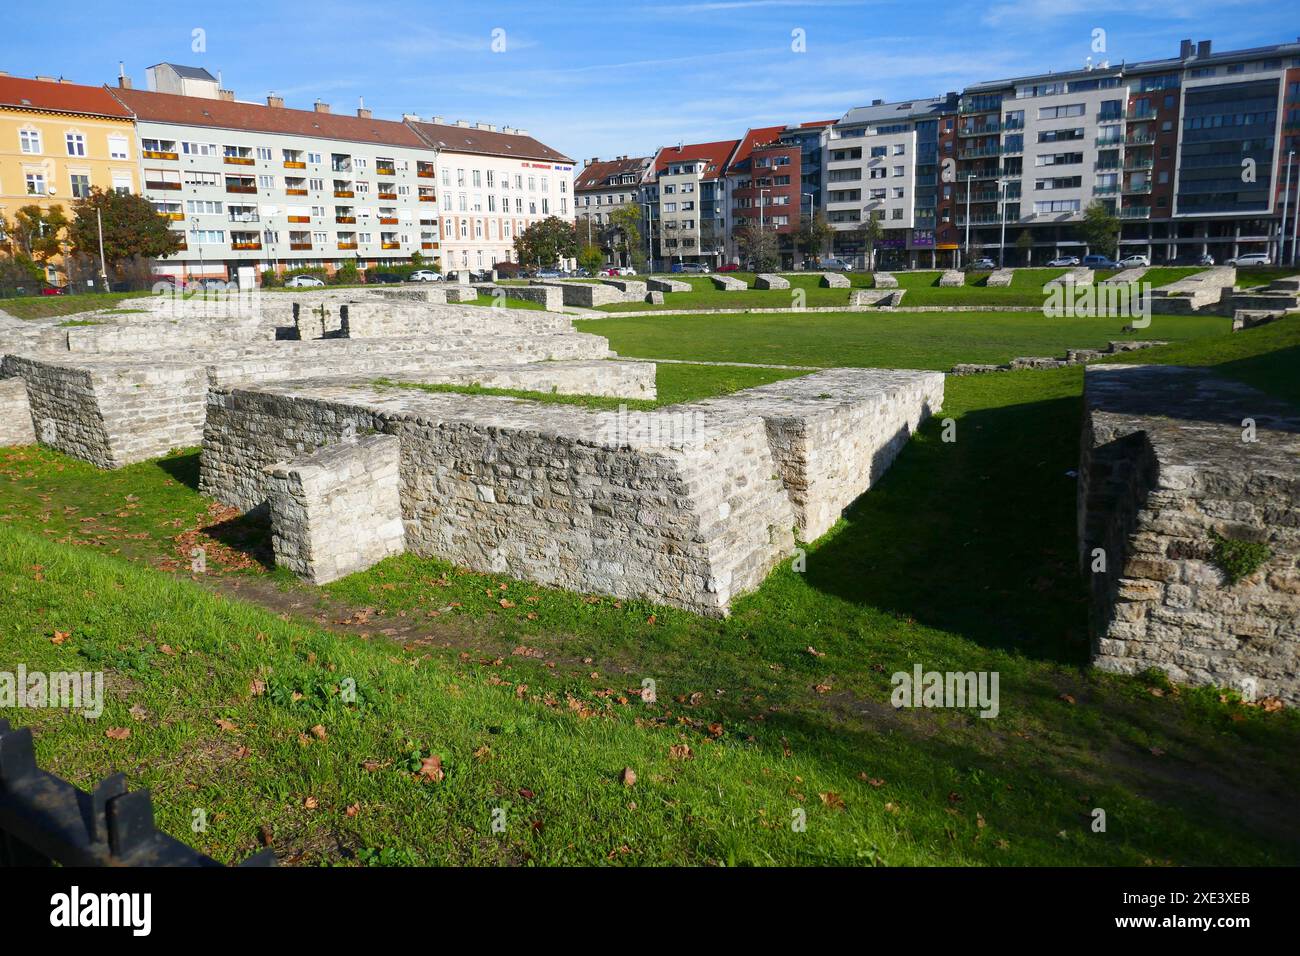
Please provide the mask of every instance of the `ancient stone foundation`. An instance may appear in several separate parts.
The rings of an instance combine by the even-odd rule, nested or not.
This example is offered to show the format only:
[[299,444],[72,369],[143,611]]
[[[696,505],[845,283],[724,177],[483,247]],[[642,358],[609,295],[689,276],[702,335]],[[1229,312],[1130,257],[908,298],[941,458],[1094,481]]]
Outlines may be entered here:
[[[1090,585],[1094,664],[1102,669],[1132,674],[1155,666],[1180,682],[1238,688],[1249,698],[1277,697],[1293,705],[1300,703],[1300,416],[1259,392],[1199,369],[1162,366],[1104,365],[1085,372],[1086,407],[1078,485],[1079,558]],[[1234,583],[1223,565],[1224,542],[1245,542],[1263,546],[1262,560]]]
[[16,446],[34,444],[36,439],[25,382],[20,378],[0,378],[0,447]]
[[273,549],[277,563],[315,584],[323,584],[369,567],[384,558],[405,551],[405,532],[400,508],[398,439],[387,435],[373,435],[332,445],[305,457],[267,467],[267,498],[273,531]]

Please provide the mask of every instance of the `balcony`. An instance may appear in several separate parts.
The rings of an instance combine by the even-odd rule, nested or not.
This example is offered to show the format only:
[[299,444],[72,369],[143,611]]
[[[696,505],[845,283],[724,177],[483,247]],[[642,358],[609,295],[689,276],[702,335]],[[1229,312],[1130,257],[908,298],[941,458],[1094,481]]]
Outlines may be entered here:
[[380,200],[395,200],[398,198],[396,192],[389,192],[381,191],[377,193],[377,198]]
[[994,122],[978,126],[957,126],[957,135],[960,137],[965,137],[987,135],[997,135],[1003,128],[1000,123]]
[[146,159],[169,160],[178,160],[178,154],[173,151],[143,150],[142,157]]
[[400,249],[402,245],[398,242],[392,241],[381,242],[381,248],[385,250],[393,250]]
[[184,221],[185,216],[183,212],[165,212],[159,214],[171,221]]
[[1124,114],[1120,112],[1106,111],[1101,111],[1096,114],[1096,118],[1099,123],[1121,122],[1124,118]]
[[375,171],[376,175],[385,175],[392,176],[396,174],[396,169],[392,166],[386,166],[376,164]]
[[1151,133],[1138,133],[1136,134],[1130,134],[1125,141],[1126,145],[1141,145],[1150,144],[1155,141],[1155,134]]
[[225,191],[229,193],[244,194],[257,194],[257,189],[256,185],[232,183],[228,182],[225,187]]
[[437,242],[421,242],[421,250],[431,250],[437,248]]
[[[996,202],[999,198],[997,190],[986,191],[971,192],[969,201],[973,203],[992,202]],[[965,194],[959,194],[956,199],[960,203],[965,203],[967,200]]]
[[356,242],[351,242],[339,241],[336,246],[340,250],[355,250],[359,247]]
[[1095,138],[1095,146],[1100,149],[1115,148],[1119,148],[1123,146],[1125,142],[1123,138],[1119,138],[1112,136],[1106,136]]
[[395,217],[379,217],[378,221],[380,225],[397,225],[399,220]]
[[1130,158],[1125,161],[1124,170],[1133,170],[1148,169],[1152,168],[1154,163],[1153,158],[1149,157],[1141,158]]
[[1120,191],[1120,186],[1117,184],[1109,185],[1095,185],[1093,188],[1094,195],[1107,195],[1118,194]]
[[145,186],[146,190],[178,191],[182,189],[182,184],[178,182],[160,181],[155,181],[145,180]]
[[311,242],[290,242],[289,245],[290,250],[295,251],[308,251],[312,250],[313,246]]
[[1147,121],[1157,119],[1157,112],[1149,108],[1130,107],[1126,113],[1126,118],[1130,121]]
[[259,214],[255,213],[231,213],[227,221],[241,223],[251,223],[260,222]]
[[286,195],[300,196],[304,196],[308,195],[308,190],[304,188],[295,187],[293,188],[286,188],[285,191]]
[[287,217],[289,223],[310,223],[310,216],[292,215]]
[[434,178],[436,174],[434,168],[430,166],[417,165],[417,176],[421,178]]
[[331,164],[331,170],[334,172],[345,172],[350,173],[352,170],[352,165],[350,161],[343,162],[337,161],[333,161]]
[[1000,155],[1003,147],[996,145],[966,149],[961,151],[958,158],[964,160],[996,156]]
[[235,156],[228,155],[223,157],[223,162],[227,164],[250,166],[255,165],[255,161],[253,157]]
[[959,113],[966,114],[991,113],[997,113],[1001,111],[1002,105],[1002,99],[992,101],[986,100],[970,101],[959,103]]
[[285,160],[283,163],[283,167],[289,169],[306,169],[306,163],[302,161],[290,160]]
[[335,190],[332,195],[336,198],[354,198],[356,193],[352,190]]
[[1152,192],[1152,183],[1148,181],[1140,184],[1131,184],[1127,185],[1122,188],[1123,193],[1128,194],[1148,194]]
[[[1002,218],[996,214],[978,214],[970,217],[970,223],[977,226],[982,225],[994,225],[1002,223]],[[958,226],[965,226],[967,222],[967,218],[963,215],[959,214],[957,220]],[[1007,222],[1013,222],[1009,217]]]
[[357,220],[354,215],[346,215],[342,216],[336,216],[335,219],[336,223],[341,224],[355,224]]
[[422,194],[418,197],[420,202],[436,202],[436,195],[432,194]]
[[232,241],[230,245],[231,249],[244,251],[251,250],[262,250],[262,243],[259,241]]
[[1101,171],[1116,171],[1121,168],[1121,164],[1117,161],[1100,161],[1094,164],[1094,170]]
[[1124,207],[1119,212],[1120,219],[1146,219],[1150,217],[1151,211],[1151,207]]

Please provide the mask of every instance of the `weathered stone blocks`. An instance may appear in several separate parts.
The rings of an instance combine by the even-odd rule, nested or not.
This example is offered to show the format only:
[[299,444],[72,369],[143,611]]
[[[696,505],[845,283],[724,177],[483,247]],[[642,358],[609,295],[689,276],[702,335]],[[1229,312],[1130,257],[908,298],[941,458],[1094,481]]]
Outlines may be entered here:
[[0,447],[16,446],[34,444],[36,439],[26,385],[23,379],[14,377],[0,379]]
[[782,289],[790,289],[790,283],[788,279],[782,276],[771,274],[759,274],[755,276],[754,284],[754,288],[762,290]]
[[371,435],[331,445],[301,459],[268,465],[268,502],[273,532],[273,548],[276,562],[315,584],[323,584],[368,568],[382,559],[405,551],[405,535],[399,496],[399,439],[389,435]]
[[748,288],[747,284],[743,281],[730,275],[722,274],[713,274],[708,277],[717,290],[729,292],[734,291],[743,291]]
[[965,273],[959,270],[950,269],[943,271],[938,281],[939,287],[961,287],[965,285]]
[[665,292],[688,292],[692,291],[692,286],[688,283],[683,281],[677,280],[658,278],[647,278],[647,287],[650,291]]
[[851,283],[848,277],[842,273],[834,272],[826,272],[820,274],[819,285],[828,288],[847,288],[851,287]]

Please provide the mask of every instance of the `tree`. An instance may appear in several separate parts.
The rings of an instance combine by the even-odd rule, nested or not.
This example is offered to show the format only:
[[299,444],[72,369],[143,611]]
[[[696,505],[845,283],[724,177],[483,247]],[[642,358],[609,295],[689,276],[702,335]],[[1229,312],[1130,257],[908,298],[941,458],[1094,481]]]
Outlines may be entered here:
[[742,257],[755,272],[768,272],[776,268],[779,264],[777,235],[774,229],[766,224],[760,225],[755,222],[748,222],[737,231],[737,244]]
[[823,213],[818,212],[811,216],[805,216],[801,218],[800,226],[796,239],[796,246],[805,255],[819,258],[834,237],[834,229],[827,221]]
[[874,270],[875,264],[875,245],[883,239],[884,230],[881,220],[873,212],[869,212],[861,230],[862,241],[866,251],[867,266],[869,270]]
[[597,271],[604,262],[604,254],[600,248],[593,244],[584,245],[577,258],[579,266],[593,273]]
[[98,260],[100,247],[97,211],[102,218],[104,259],[113,276],[121,274],[135,256],[154,260],[177,252],[181,243],[180,236],[168,227],[168,220],[158,214],[147,200],[140,196],[92,187],[90,194],[74,203],[75,218],[68,228],[68,236],[74,252]]
[[609,214],[609,223],[615,237],[614,248],[620,254],[632,257],[634,264],[637,259],[645,260],[640,225],[641,209],[640,205],[624,204]]
[[1016,247],[1019,251],[1026,266],[1030,266],[1032,252],[1033,240],[1029,230],[1022,230],[1016,241]]
[[1083,219],[1079,225],[1079,231],[1091,253],[1113,257],[1118,247],[1119,220],[1111,210],[1101,200],[1095,200],[1085,209]]
[[0,258],[0,294],[11,295],[21,288],[29,291],[39,289],[44,283],[44,271],[29,257],[21,253],[17,255],[7,255]]
[[514,247],[521,264],[531,267],[543,267],[555,265],[562,259],[574,258],[577,253],[577,239],[574,225],[555,216],[551,216],[530,226],[515,238]]
[[0,226],[13,255],[22,255],[41,265],[47,265],[49,260],[61,254],[65,239],[64,234],[69,224],[61,205],[54,205],[46,209],[33,204],[18,208],[11,223],[0,220]]

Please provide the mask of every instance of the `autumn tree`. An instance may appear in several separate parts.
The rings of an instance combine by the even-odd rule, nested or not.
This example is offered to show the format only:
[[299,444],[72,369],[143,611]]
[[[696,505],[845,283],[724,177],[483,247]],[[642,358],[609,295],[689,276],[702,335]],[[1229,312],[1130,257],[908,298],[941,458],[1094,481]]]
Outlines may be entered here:
[[578,265],[592,273],[594,273],[599,270],[604,261],[604,254],[600,248],[593,244],[584,245],[577,258]]
[[621,256],[628,256],[633,263],[639,267],[644,263],[644,254],[641,227],[641,209],[640,205],[624,204],[609,214],[609,223],[614,236],[613,248]]
[[797,248],[806,256],[819,257],[833,239],[835,231],[826,219],[823,213],[818,212],[810,216],[802,216],[796,240]]
[[737,231],[737,245],[742,257],[754,272],[770,272],[779,265],[777,233],[772,227],[754,222],[748,222]]
[[1108,206],[1100,200],[1095,200],[1085,208],[1083,218],[1078,227],[1080,234],[1091,253],[1113,257],[1118,247],[1119,220]]
[[72,208],[75,216],[67,231],[73,252],[99,260],[99,224],[96,213],[102,220],[104,258],[113,277],[120,276],[134,258],[157,259],[177,252],[181,244],[180,236],[168,227],[168,220],[156,212],[148,200],[140,196],[92,187],[89,195],[77,201]]
[[560,260],[574,258],[577,253],[577,239],[575,225],[555,216],[551,216],[531,225],[515,238],[514,247],[520,262],[529,267],[546,267],[556,265]]
[[33,204],[20,207],[14,214],[12,221],[0,220],[0,230],[3,234],[10,255],[23,256],[41,265],[46,265],[49,261],[62,253],[69,224],[62,206],[57,204],[47,208]]

